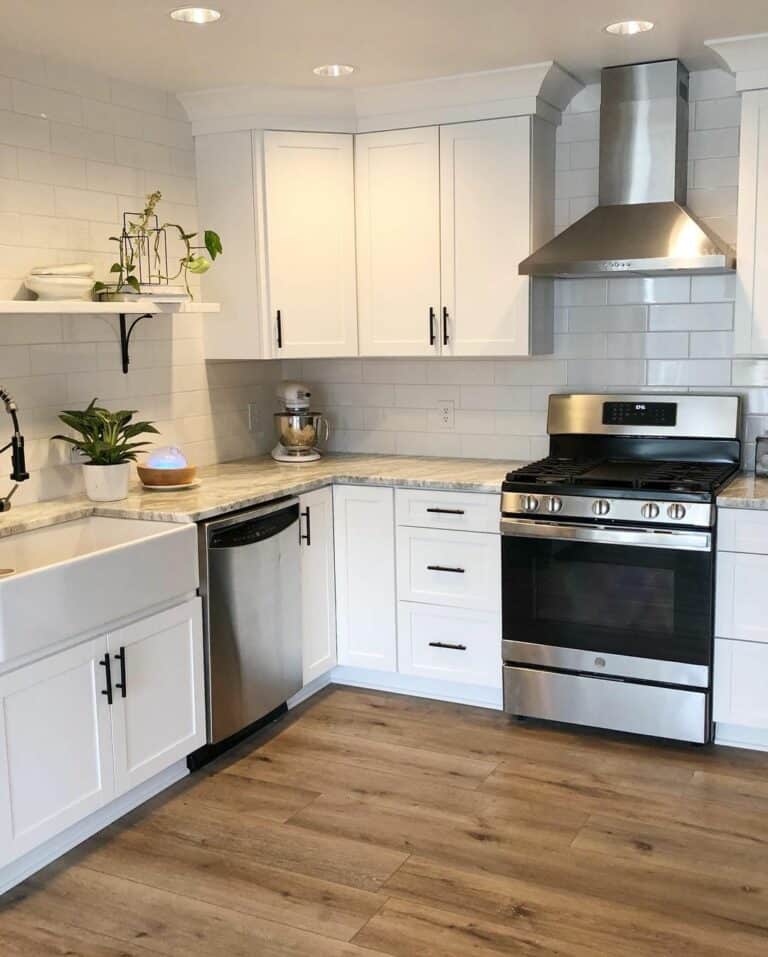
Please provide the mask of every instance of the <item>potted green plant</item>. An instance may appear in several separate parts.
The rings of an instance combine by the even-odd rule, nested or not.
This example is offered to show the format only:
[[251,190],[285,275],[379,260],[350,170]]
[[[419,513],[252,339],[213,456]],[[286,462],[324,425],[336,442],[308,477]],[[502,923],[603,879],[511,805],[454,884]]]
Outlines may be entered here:
[[62,411],[59,415],[61,421],[79,435],[79,439],[70,435],[55,435],[52,439],[67,442],[88,459],[83,468],[86,493],[92,501],[117,501],[127,497],[131,462],[137,458],[138,452],[150,443],[146,441],[133,441],[143,434],[160,434],[153,423],[147,421],[133,422],[137,410],[124,410],[113,412],[96,405],[97,400],[93,399],[86,409]]

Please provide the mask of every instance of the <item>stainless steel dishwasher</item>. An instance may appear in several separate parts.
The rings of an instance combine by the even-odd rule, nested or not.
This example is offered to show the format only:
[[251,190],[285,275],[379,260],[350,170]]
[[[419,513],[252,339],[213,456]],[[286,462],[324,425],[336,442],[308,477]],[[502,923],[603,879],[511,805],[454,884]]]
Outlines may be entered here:
[[292,498],[200,523],[199,532],[201,567],[201,594],[203,598],[206,651],[207,712],[209,752],[218,751],[239,739],[278,709],[302,687],[299,512],[299,500]]

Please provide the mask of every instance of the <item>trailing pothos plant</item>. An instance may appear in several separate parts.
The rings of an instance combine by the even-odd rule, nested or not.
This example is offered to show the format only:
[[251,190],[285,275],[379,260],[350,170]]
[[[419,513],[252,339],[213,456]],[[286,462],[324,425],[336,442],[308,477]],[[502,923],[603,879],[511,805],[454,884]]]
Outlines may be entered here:
[[[120,260],[112,264],[109,271],[116,277],[113,283],[96,282],[93,287],[93,294],[108,293],[119,293],[129,289],[137,293],[141,292],[140,280],[136,273],[138,264],[137,260],[143,256],[155,265],[154,273],[160,281],[169,282],[182,278],[188,295],[193,298],[189,283],[189,274],[201,275],[210,269],[212,262],[224,251],[218,234],[212,230],[205,230],[203,234],[203,245],[210,258],[193,249],[191,242],[199,233],[188,232],[178,224],[166,222],[159,226],[151,226],[152,221],[158,223],[156,209],[162,198],[161,191],[155,191],[147,195],[144,208],[136,221],[129,221],[121,236],[110,236],[110,240],[119,244]],[[178,268],[172,275],[164,275],[161,270],[162,262],[160,245],[167,230],[174,230],[184,246],[184,254],[180,257]]]
[[124,410],[113,412],[97,406],[95,397],[86,409],[63,411],[59,414],[59,420],[79,434],[79,439],[66,435],[54,435],[52,439],[66,442],[75,448],[94,465],[117,465],[136,460],[138,453],[151,443],[144,441],[132,441],[142,435],[160,433],[152,422],[146,421],[132,422],[137,410]]

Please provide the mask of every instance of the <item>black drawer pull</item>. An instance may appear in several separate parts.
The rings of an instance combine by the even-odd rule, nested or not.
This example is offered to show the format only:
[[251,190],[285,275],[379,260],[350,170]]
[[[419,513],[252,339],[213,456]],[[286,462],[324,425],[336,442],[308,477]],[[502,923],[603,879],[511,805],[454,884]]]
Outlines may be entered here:
[[436,340],[435,329],[435,309],[432,307],[429,308],[429,345],[435,345]]
[[460,567],[450,567],[438,565],[428,565],[427,570],[452,573],[463,574],[465,573],[465,569]]
[[429,642],[429,646],[432,647],[451,650],[466,651],[468,646],[461,644],[455,644],[436,641],[434,642]]
[[124,699],[127,695],[126,672],[125,647],[121,646],[119,650],[119,653],[114,656],[116,660],[120,662],[121,674],[121,681],[115,683],[115,687],[121,689],[121,695]]
[[300,535],[300,543],[302,540],[306,541],[307,546],[311,546],[311,529],[310,508],[308,505],[304,512],[300,513],[300,518],[302,515],[305,519],[306,525],[306,534],[301,534],[301,522],[299,523]]
[[453,509],[434,507],[429,507],[425,510],[429,513],[445,514],[458,515],[464,515],[465,511],[462,509]]
[[100,665],[105,668],[106,688],[101,693],[107,697],[108,704],[111,706],[113,703],[113,691],[111,673],[111,662],[109,652],[99,662]]
[[448,308],[444,306],[442,311],[443,317],[443,345],[448,345],[449,340],[448,325],[449,315]]
[[277,345],[278,349],[282,348],[283,344],[281,310],[278,309],[276,312],[276,321],[277,341]]

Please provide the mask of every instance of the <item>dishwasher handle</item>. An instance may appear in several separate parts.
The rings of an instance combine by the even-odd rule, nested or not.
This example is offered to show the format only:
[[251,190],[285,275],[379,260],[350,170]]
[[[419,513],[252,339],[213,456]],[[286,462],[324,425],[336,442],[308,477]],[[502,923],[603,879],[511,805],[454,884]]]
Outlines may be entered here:
[[214,532],[211,536],[209,543],[209,549],[224,549],[244,547],[267,540],[279,534],[287,528],[299,521],[299,509],[298,502],[276,510],[268,510],[265,514],[252,517],[244,517],[242,521]]

